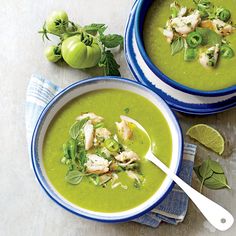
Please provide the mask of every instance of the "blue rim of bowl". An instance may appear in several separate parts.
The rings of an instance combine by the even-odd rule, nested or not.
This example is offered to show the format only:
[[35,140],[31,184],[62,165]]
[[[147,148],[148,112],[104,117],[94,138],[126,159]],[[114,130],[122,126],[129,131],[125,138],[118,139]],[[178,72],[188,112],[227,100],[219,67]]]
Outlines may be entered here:
[[173,117],[174,121],[177,125],[178,129],[178,133],[180,144],[179,158],[178,161],[176,171],[175,173],[178,175],[181,167],[182,162],[183,150],[183,136],[180,124],[175,114],[164,100],[151,89],[146,86],[134,81],[124,78],[113,76],[108,76],[104,77],[95,77],[76,82],[67,87],[59,92],[47,105],[43,110],[40,115],[36,124],[35,128],[33,132],[31,143],[31,159],[34,172],[38,182],[44,190],[51,200],[53,200],[55,203],[71,213],[76,215],[87,219],[105,223],[117,223],[126,222],[132,220],[141,216],[150,211],[163,201],[168,194],[172,189],[174,185],[173,180],[167,189],[167,190],[161,197],[160,199],[151,206],[139,213],[125,218],[112,220],[104,219],[99,218],[98,216],[94,217],[87,215],[79,213],[72,206],[68,206],[64,205],[54,198],[53,194],[51,192],[46,186],[43,182],[47,182],[45,179],[41,180],[40,176],[42,176],[41,170],[36,164],[38,159],[37,150],[37,142],[41,126],[47,114],[56,102],[61,98],[68,92],[78,86],[99,81],[113,80],[128,83],[133,84],[140,87],[150,91],[164,103],[168,111]]
[[137,42],[138,47],[141,54],[145,62],[155,75],[159,77],[161,80],[174,88],[187,93],[200,96],[204,96],[211,97],[228,95],[233,93],[236,92],[236,86],[232,86],[224,89],[218,90],[208,91],[204,91],[191,88],[183,85],[173,80],[167,76],[163,73],[161,71],[151,60],[147,54],[144,47],[143,37],[142,35],[143,29],[143,25],[146,15],[147,12],[153,0],[139,0],[135,13],[135,26],[134,24],[135,31],[135,35]]

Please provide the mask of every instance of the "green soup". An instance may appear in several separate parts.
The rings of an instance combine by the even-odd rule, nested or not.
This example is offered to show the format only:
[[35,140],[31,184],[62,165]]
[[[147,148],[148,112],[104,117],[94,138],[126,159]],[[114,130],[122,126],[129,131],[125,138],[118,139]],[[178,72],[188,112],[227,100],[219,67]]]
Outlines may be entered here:
[[[209,91],[222,89],[236,85],[236,55],[231,59],[220,59],[217,67],[213,69],[205,68],[198,62],[198,59],[192,62],[185,62],[183,59],[184,55],[183,51],[173,56],[171,54],[170,46],[167,42],[165,37],[159,29],[164,27],[170,15],[170,4],[175,1],[171,0],[154,0],[149,10],[145,20],[143,34],[144,43],[146,51],[153,63],[166,75],[173,80],[188,87],[205,91]],[[217,0],[210,1],[216,6],[222,6],[230,10],[232,15],[232,20],[236,22],[236,0],[227,0],[225,1]],[[225,38],[231,43],[232,48],[236,53],[236,34],[235,32]],[[180,0],[179,3],[183,6],[196,8],[192,0]]]
[[144,155],[149,147],[149,142],[147,138],[144,134],[136,130],[131,140],[124,144],[137,153],[141,159],[140,162],[142,174],[145,178],[145,182],[141,188],[134,188],[133,183],[123,171],[118,175],[122,183],[129,187],[125,189],[119,187],[112,189],[109,185],[105,188],[96,186],[90,183],[85,179],[78,185],[71,185],[65,181],[66,166],[62,165],[60,161],[62,156],[62,145],[68,137],[68,131],[77,116],[85,112],[93,112],[100,116],[104,117],[105,124],[111,132],[116,132],[115,122],[120,120],[120,115],[125,115],[126,110],[127,115],[139,121],[149,133],[155,145],[155,153],[166,165],[170,164],[172,152],[172,140],[169,127],[161,112],[150,102],[143,97],[127,91],[107,89],[88,93],[75,99],[69,103],[59,111],[51,123],[48,129],[44,140],[43,151],[43,160],[47,176],[57,191],[69,201],[81,207],[91,210],[101,212],[117,212],[127,210],[135,207],[147,200],[156,192],[162,183],[166,176],[162,171],[144,158]]

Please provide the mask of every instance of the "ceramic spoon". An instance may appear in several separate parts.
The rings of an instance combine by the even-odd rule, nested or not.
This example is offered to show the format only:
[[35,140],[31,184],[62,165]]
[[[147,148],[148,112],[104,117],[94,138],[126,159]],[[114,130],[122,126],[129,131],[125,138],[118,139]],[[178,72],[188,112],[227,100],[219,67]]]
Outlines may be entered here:
[[[154,155],[151,149],[151,145],[150,145],[149,149],[146,155],[146,158],[157,166],[181,188],[185,192],[198,208],[209,222],[217,229],[221,231],[225,231],[231,227],[234,221],[233,217],[229,212],[219,205],[198,192],[189,185],[186,183],[181,179],[171,170]],[[143,128],[141,124],[129,117],[123,116],[121,116],[121,119],[134,124],[134,125],[145,133],[149,139],[150,143],[151,144],[151,139],[149,135],[145,129]]]

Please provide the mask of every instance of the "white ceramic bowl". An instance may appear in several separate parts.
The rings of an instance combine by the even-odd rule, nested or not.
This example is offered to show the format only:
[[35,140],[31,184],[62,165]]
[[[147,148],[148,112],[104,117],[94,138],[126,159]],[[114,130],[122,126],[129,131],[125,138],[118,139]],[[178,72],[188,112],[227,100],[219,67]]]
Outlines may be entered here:
[[133,81],[125,79],[113,77],[101,77],[90,79],[73,84],[60,92],[46,107],[41,114],[34,131],[31,147],[31,153],[33,168],[36,176],[41,186],[52,200],[65,209],[75,214],[86,218],[104,222],[121,222],[131,220],[149,211],[162,201],[173,186],[173,182],[170,178],[166,177],[160,188],[155,193],[155,194],[142,204],[132,209],[121,212],[110,213],[96,212],[79,207],[65,199],[53,186],[47,176],[44,168],[42,154],[43,143],[45,134],[50,123],[60,109],[73,99],[91,91],[110,88],[115,89],[128,90],[143,96],[154,104],[163,114],[169,125],[172,137],[172,156],[170,168],[173,172],[177,173],[181,164],[183,144],[182,133],[176,118],[166,103],[156,94],[148,88]]

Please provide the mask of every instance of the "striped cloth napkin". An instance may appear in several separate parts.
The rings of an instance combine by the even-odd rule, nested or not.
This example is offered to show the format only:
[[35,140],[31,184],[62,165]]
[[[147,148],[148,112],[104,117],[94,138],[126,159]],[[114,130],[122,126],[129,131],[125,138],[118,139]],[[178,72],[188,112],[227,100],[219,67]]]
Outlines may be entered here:
[[[28,86],[26,97],[26,112],[25,116],[26,122],[26,129],[28,145],[29,149],[33,131],[36,123],[40,114],[43,109],[48,103],[48,102],[62,89],[46,79],[42,77],[37,75],[33,75]],[[158,227],[161,222],[165,222],[171,224],[177,225],[179,223],[183,221],[187,211],[188,203],[188,198],[186,194],[176,185],[175,185],[173,189],[161,203],[154,209],[150,212],[134,220],[135,222],[153,227]],[[189,184],[191,184],[193,165],[196,152],[196,146],[191,144],[185,143],[184,147],[184,151],[183,160],[181,168],[179,175],[183,180]]]

